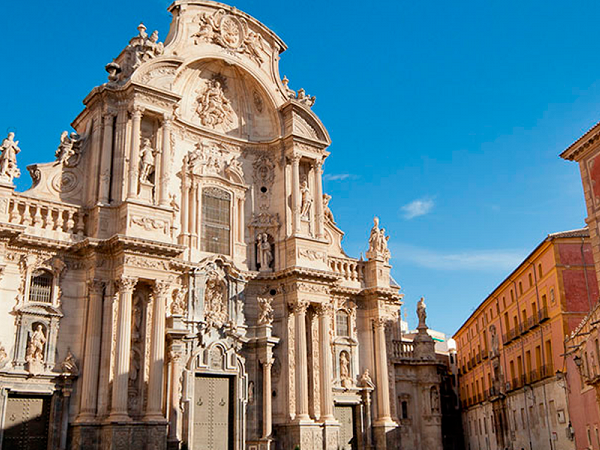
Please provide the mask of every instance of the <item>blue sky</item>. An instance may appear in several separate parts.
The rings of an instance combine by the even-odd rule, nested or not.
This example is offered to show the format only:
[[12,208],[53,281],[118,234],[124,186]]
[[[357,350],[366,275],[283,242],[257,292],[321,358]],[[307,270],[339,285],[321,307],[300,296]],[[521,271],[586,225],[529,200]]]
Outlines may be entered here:
[[[597,19],[600,15],[600,2],[584,1],[423,2],[382,0],[376,3],[349,1],[307,1],[302,4],[269,0],[245,0],[232,3],[273,29],[289,47],[281,58],[281,75],[288,75],[292,89],[304,88],[318,99],[313,108],[330,132],[333,142],[326,165],[325,190],[334,197],[330,204],[339,225],[346,233],[345,248],[352,257],[366,251],[373,215],[378,215],[391,236],[393,275],[402,286],[410,325],[415,326],[415,306],[420,295],[426,298],[430,327],[453,334],[480,301],[549,233],[584,226],[585,209],[577,164],[562,161],[557,155],[600,118],[600,60],[597,56]],[[0,8],[3,18],[0,132],[15,131],[22,144],[18,161],[23,173],[17,187],[23,190],[31,183],[24,169],[27,164],[52,160],[60,135],[81,109],[83,99],[94,86],[106,81],[104,65],[116,57],[143,21],[150,31],[158,28],[162,40],[167,34],[170,18],[166,8],[170,2],[150,0],[87,2],[69,0],[58,2],[31,0],[25,9],[22,2],[3,2]]]

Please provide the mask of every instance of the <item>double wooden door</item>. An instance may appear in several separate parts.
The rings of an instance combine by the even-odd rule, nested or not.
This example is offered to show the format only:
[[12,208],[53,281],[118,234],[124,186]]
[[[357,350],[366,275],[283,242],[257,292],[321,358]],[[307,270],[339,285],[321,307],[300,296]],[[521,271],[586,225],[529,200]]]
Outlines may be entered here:
[[2,448],[16,450],[46,450],[48,445],[49,424],[51,400],[51,396],[23,396],[9,395],[7,402],[2,443]]
[[339,448],[342,450],[356,450],[357,446],[355,416],[355,407],[350,405],[336,405],[334,412],[335,417],[340,424],[339,439]]
[[231,450],[233,446],[232,432],[233,426],[232,382],[230,377],[222,377],[198,375],[195,380],[194,413],[193,419],[194,423],[193,444],[192,450]]

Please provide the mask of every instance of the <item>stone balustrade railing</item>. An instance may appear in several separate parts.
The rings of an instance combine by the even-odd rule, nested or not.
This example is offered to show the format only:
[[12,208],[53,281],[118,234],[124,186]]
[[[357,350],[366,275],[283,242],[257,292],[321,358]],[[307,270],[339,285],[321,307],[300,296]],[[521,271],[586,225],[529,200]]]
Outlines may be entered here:
[[343,258],[333,257],[329,257],[328,262],[330,269],[334,272],[342,275],[346,280],[351,281],[359,281],[364,279],[364,268],[362,264],[360,264],[358,260]]
[[394,358],[403,359],[412,359],[414,356],[414,343],[412,342],[397,340],[392,340],[392,354]]
[[64,233],[81,237],[84,235],[85,223],[85,213],[81,207],[39,199],[35,199],[15,194],[9,199],[8,219],[10,223],[24,226],[48,232],[55,232]]

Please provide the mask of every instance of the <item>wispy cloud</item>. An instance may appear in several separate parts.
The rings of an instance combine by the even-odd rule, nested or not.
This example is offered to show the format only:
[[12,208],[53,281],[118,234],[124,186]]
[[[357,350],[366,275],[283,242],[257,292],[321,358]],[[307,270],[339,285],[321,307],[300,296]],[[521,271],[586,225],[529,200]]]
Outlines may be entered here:
[[355,177],[354,175],[346,173],[342,173],[344,174],[325,174],[323,177],[324,180],[329,181],[343,181],[349,179],[354,179]]
[[394,259],[411,263],[421,267],[439,270],[459,270],[491,272],[505,272],[514,270],[527,254],[525,250],[508,249],[500,250],[472,250],[450,251],[446,252],[428,249],[410,245],[399,243],[391,246],[392,256]]
[[401,207],[402,212],[403,211],[405,219],[409,220],[414,218],[428,214],[433,208],[435,204],[434,200],[431,198],[420,198],[422,199],[417,199]]

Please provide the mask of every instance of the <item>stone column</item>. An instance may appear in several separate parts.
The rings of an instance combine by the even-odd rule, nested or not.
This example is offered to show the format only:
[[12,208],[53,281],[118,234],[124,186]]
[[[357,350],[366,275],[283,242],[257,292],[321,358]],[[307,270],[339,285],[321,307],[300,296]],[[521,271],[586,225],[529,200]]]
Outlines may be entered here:
[[128,387],[129,369],[131,345],[131,325],[132,303],[132,296],[134,288],[137,282],[137,278],[127,277],[123,277],[118,281],[119,299],[119,307],[117,321],[117,335],[115,361],[115,367],[113,377],[112,399],[111,412],[109,416],[109,421],[127,421],[131,420],[128,415]]
[[172,118],[166,114],[163,120],[161,163],[159,183],[159,205],[166,207],[170,205],[168,185],[170,174],[170,165],[171,143],[170,145],[171,134]]
[[198,188],[197,182],[192,181],[190,192],[190,211],[189,215],[190,227],[190,246],[196,248],[198,241],[198,231],[197,233],[198,216],[197,210],[198,204],[198,198],[197,194]]
[[101,338],[102,316],[102,305],[104,285],[102,281],[96,279],[88,281],[88,293],[89,299],[88,303],[86,336],[85,347],[85,355],[82,378],[81,389],[81,400],[80,411],[77,421],[82,422],[93,420],[96,414],[96,406],[98,390],[98,376]]
[[129,200],[137,198],[139,158],[139,154],[141,138],[141,121],[143,113],[143,109],[139,106],[135,106],[132,112],[132,132],[130,156],[129,160],[128,193],[127,197]]
[[330,340],[330,325],[332,310],[331,304],[321,304],[317,309],[319,321],[319,328],[321,368],[320,372],[321,378],[321,417],[322,421],[331,421],[335,420],[333,412],[332,379],[333,381],[332,362],[332,354]]
[[162,409],[163,387],[163,369],[165,362],[165,315],[166,303],[170,289],[170,283],[162,280],[156,280],[153,292],[153,304],[152,327],[148,391],[148,399],[145,420],[156,420],[160,421],[165,419]]
[[296,421],[310,421],[309,413],[308,390],[308,365],[307,352],[306,329],[306,311],[309,305],[308,301],[304,300],[298,300],[294,305],[295,322],[296,360]]
[[323,161],[319,159],[315,162],[314,173],[314,177],[315,193],[314,200],[316,216],[315,220],[317,225],[315,227],[317,238],[323,238],[324,236],[323,226],[324,222],[323,207],[323,200],[322,177],[322,167]]
[[181,235],[182,237],[179,243],[185,245],[189,244],[188,240],[189,236],[189,219],[190,197],[189,189],[190,181],[185,173],[185,162],[182,171],[183,173],[182,184],[181,209],[180,207],[181,215]]
[[300,156],[295,154],[290,157],[292,168],[292,199],[293,221],[293,234],[296,234],[300,232],[300,184],[299,166]]
[[110,181],[111,175],[111,165],[113,141],[114,112],[110,111],[103,114],[103,137],[102,152],[100,164],[100,177],[99,200],[100,204],[108,204],[109,200]]
[[272,393],[271,374],[271,370],[273,363],[273,359],[269,359],[268,361],[263,362],[263,433],[263,439],[266,439],[270,437],[272,432]]
[[379,317],[374,320],[375,344],[375,361],[377,376],[377,383],[376,388],[378,412],[377,423],[387,423],[391,422],[390,402],[389,393],[389,386],[388,367],[385,336],[385,327],[386,321],[384,317]]

